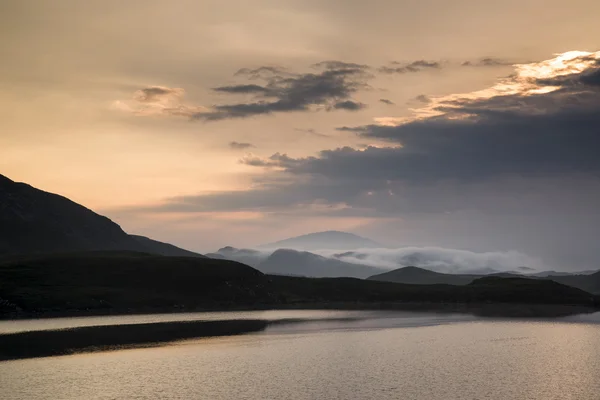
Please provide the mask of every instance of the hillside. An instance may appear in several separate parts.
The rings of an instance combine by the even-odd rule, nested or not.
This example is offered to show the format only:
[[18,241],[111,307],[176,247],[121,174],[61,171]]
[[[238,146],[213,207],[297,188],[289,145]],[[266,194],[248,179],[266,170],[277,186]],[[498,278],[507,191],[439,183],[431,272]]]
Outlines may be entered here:
[[349,250],[364,248],[382,248],[382,245],[371,240],[351,233],[335,231],[326,231],[303,235],[259,246],[262,249],[291,249],[307,251],[322,250],[326,249]]
[[546,280],[485,278],[463,286],[441,285],[412,285],[347,278],[308,278],[266,275],[248,266],[235,262],[205,258],[167,257],[128,252],[92,252],[27,258],[0,263],[0,315],[60,314],[65,315],[160,312],[206,309],[240,309],[303,307],[375,307],[379,308],[408,306],[420,303],[447,305],[489,303],[550,304],[589,306],[600,306],[599,299],[581,290]]
[[0,174],[0,259],[26,255],[88,251],[136,251],[168,256],[202,257],[202,255],[182,249],[172,245],[141,236],[127,234],[116,223],[62,196],[42,191],[24,183],[17,183]]
[[600,294],[600,272],[589,275],[548,275],[541,277],[534,275],[521,276],[509,273],[505,273],[486,275],[470,275],[448,274],[439,273],[424,269],[415,267],[405,267],[368,277],[368,280],[382,281],[409,284],[416,284],[423,285],[434,284],[467,285],[477,279],[494,277],[513,278],[519,277],[534,280],[549,280],[586,291],[590,293]]
[[145,251],[148,253],[165,256],[174,257],[205,257],[203,255],[180,248],[171,244],[158,241],[143,236],[135,235],[128,235],[131,237],[144,247]]
[[579,275],[557,276],[549,276],[543,279],[549,279],[565,285],[576,287],[583,290],[596,294],[600,294],[600,271],[590,275]]
[[365,278],[382,270],[368,266],[344,262],[336,259],[327,258],[308,252],[304,252],[287,249],[281,249],[275,251],[264,261],[255,267],[264,273],[284,275],[314,277],[344,277]]
[[23,254],[73,251],[102,250],[123,250],[144,251],[144,247],[126,233],[114,222],[64,197],[39,190],[23,183],[16,183],[0,174],[0,245],[0,256]]
[[417,284],[421,285],[434,284],[465,285],[482,276],[472,275],[444,274],[417,267],[408,266],[368,277],[367,279],[371,280],[392,282],[410,284]]
[[131,252],[93,252],[56,255],[21,259],[0,264],[0,299],[28,311],[55,310],[117,309],[176,308],[183,304],[187,307],[206,306],[225,306],[229,304],[250,304],[258,300],[264,301],[266,296],[264,275],[251,267],[232,261],[185,257],[167,257]]

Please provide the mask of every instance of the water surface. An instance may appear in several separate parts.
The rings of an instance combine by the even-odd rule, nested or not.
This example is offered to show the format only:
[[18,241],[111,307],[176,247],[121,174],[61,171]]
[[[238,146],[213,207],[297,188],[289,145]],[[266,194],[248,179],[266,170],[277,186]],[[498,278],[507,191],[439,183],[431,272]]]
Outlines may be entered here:
[[5,399],[273,399],[299,400],[318,399],[499,399],[557,399],[600,400],[600,314],[581,316],[552,320],[492,320],[466,316],[400,312],[286,311],[270,314],[274,319],[303,317],[320,319],[309,323],[271,326],[263,333],[181,342],[161,347],[4,362],[0,363],[0,398]]

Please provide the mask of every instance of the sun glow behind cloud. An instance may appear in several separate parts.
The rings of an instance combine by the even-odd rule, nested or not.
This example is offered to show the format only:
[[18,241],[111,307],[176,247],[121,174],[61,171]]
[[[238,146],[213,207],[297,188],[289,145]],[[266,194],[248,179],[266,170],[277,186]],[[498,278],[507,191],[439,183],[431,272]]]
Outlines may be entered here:
[[422,107],[409,109],[414,114],[409,117],[378,117],[374,119],[377,124],[384,126],[396,126],[415,121],[439,116],[443,116],[449,119],[463,119],[471,117],[468,113],[460,109],[464,102],[491,99],[496,97],[516,95],[521,96],[527,96],[550,93],[559,90],[561,86],[545,85],[540,83],[541,80],[549,79],[583,72],[600,61],[600,52],[569,51],[558,55],[554,58],[539,62],[514,65],[515,73],[499,81],[494,85],[485,89],[468,93],[464,93],[435,97],[430,97],[430,103]]

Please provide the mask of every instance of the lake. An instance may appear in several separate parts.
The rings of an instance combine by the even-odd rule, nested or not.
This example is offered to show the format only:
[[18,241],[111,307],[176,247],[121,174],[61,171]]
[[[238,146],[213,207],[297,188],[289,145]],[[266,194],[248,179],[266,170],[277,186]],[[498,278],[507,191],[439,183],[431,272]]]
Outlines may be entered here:
[[480,318],[468,315],[378,311],[258,311],[238,313],[198,313],[142,316],[99,317],[0,322],[0,333],[80,326],[207,319],[311,319],[305,323],[271,325],[264,332],[235,336],[184,341],[158,347],[13,361],[0,362],[0,399],[19,399],[283,399],[287,400],[342,399],[503,399],[557,399],[600,400],[600,313],[549,320],[505,320]]

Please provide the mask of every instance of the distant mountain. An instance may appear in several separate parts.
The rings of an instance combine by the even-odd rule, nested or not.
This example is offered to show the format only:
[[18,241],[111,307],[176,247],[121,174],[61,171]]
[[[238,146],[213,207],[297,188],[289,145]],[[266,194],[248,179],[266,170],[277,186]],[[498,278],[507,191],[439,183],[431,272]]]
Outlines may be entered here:
[[586,271],[569,272],[561,271],[544,271],[536,273],[530,274],[528,276],[542,277],[555,276],[562,276],[583,275],[591,275],[600,271],[594,270],[590,270]]
[[337,250],[352,250],[362,248],[383,248],[384,246],[374,241],[351,233],[335,231],[327,231],[303,235],[259,246],[262,249],[290,249],[308,251],[332,249]]
[[214,253],[210,253],[206,254],[207,257],[215,259],[225,259],[240,262],[247,265],[254,267],[258,266],[261,263],[266,260],[270,253],[267,252],[263,252],[251,249],[239,249],[229,246],[227,246],[220,249]]
[[371,280],[392,282],[410,284],[418,284],[422,285],[437,284],[464,285],[470,284],[472,282],[476,279],[482,277],[482,275],[466,275],[448,274],[440,273],[421,268],[410,266],[408,266],[368,277],[367,279]]
[[378,268],[362,265],[344,262],[339,260],[327,258],[308,252],[303,252],[290,249],[278,249],[263,262],[255,267],[263,273],[283,275],[313,277],[344,277],[365,278],[375,273],[382,272]]
[[[473,306],[477,313],[480,305],[492,306],[492,312],[512,313],[516,309],[520,315],[531,315],[531,309],[521,304],[545,304],[578,305],[600,309],[600,296],[593,297],[589,293],[550,281],[520,278],[504,279],[489,277],[476,280],[471,285],[408,285],[348,278],[326,278],[316,279],[276,275],[266,276],[251,267],[231,261],[184,257],[168,257],[121,251],[115,252],[88,252],[31,256],[0,262],[0,316],[38,316],[42,313],[69,315],[136,313],[211,310],[252,309],[302,307],[307,304],[314,304],[372,308],[399,307],[404,302],[411,310],[417,302],[422,306],[447,309],[453,305],[463,312]],[[571,311],[559,309],[551,313],[583,312],[580,306]],[[505,303],[513,303],[516,307],[505,308]]]
[[585,291],[596,294],[600,294],[600,271],[590,275],[579,275],[557,276],[553,276],[551,275],[544,278],[566,285],[576,287]]
[[192,252],[175,246],[170,244],[154,240],[143,236],[135,235],[129,235],[145,248],[147,253],[158,255],[173,257],[195,257],[204,258],[205,256],[198,253]]
[[196,257],[201,255],[141,236],[128,235],[115,223],[108,218],[100,215],[62,196],[37,189],[27,184],[15,182],[0,174],[0,258],[24,255],[89,251],[131,251],[165,255]]
[[509,273],[499,273],[483,275],[471,274],[447,274],[439,273],[424,269],[415,267],[404,267],[398,269],[371,276],[366,279],[370,280],[392,282],[396,283],[425,285],[434,284],[467,285],[480,278],[514,278],[533,279],[538,280],[545,279],[583,290],[591,293],[600,294],[600,272],[590,275],[549,275],[542,277],[531,275],[527,276]]

